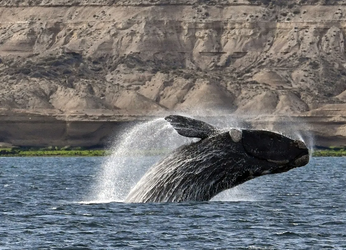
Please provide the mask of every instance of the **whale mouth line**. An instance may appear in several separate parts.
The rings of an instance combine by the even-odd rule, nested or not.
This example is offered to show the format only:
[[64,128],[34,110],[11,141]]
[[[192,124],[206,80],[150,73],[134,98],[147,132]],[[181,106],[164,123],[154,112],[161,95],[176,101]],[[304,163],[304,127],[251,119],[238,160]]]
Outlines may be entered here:
[[282,161],[278,160],[275,160],[267,159],[268,162],[274,163],[280,165],[284,165],[289,163],[289,160],[280,160]]
[[268,159],[264,157],[261,157],[257,155],[253,154],[244,148],[245,152],[248,156],[258,160],[260,160],[264,161],[278,165],[277,167],[280,168],[282,168],[286,166],[290,166],[293,168],[302,166],[306,165],[309,161],[310,157],[309,158],[309,154],[302,153],[297,156],[293,159],[291,160],[287,159],[279,160]]
[[309,154],[306,154],[302,155],[294,160],[293,162],[295,166],[300,167],[298,166],[303,166],[307,164],[309,162],[310,158]]
[[[260,133],[264,133],[264,137],[262,138],[255,134],[256,131],[251,131],[251,133],[244,135],[251,136],[247,138],[247,141],[243,136],[242,144],[244,152],[250,157],[258,160],[267,162],[275,165],[279,168],[287,167],[290,169],[306,165],[310,159],[308,150],[304,142],[299,140],[294,140],[286,138],[281,135],[277,135],[275,137],[269,133],[269,147],[263,147],[263,143],[259,143],[252,145],[248,142],[250,138],[251,139],[260,139],[264,140],[269,132],[265,131],[260,131]],[[273,143],[274,138],[278,140],[278,142],[285,143],[282,148],[281,146]]]

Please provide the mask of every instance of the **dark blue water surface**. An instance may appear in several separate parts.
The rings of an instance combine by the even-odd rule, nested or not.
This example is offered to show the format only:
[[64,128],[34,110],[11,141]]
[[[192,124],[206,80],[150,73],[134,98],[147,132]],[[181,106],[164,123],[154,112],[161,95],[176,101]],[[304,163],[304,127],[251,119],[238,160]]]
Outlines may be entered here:
[[1,191],[0,216],[0,249],[346,249],[346,158],[313,158],[309,165],[283,174],[260,177],[238,187],[236,197],[229,197],[229,201],[215,201],[194,203],[138,204],[127,204],[119,202],[101,203],[82,202],[88,200],[88,195],[93,192],[94,183],[105,158],[59,158],[0,158],[0,185]]

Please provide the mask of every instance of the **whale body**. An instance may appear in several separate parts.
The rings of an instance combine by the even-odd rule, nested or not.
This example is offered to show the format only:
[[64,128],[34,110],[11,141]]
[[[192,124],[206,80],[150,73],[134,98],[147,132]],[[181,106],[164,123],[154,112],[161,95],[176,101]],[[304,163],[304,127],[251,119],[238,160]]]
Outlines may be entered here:
[[231,129],[227,131],[222,131],[205,122],[187,117],[175,115],[164,117],[175,129],[181,136],[200,138],[200,140],[180,147],[150,168],[130,192],[124,202],[134,202],[138,203],[151,202],[207,201],[219,193],[257,177],[264,175],[286,172],[292,169],[306,165],[309,161],[309,152],[304,142],[299,140],[294,140],[280,134],[263,130],[249,130]]

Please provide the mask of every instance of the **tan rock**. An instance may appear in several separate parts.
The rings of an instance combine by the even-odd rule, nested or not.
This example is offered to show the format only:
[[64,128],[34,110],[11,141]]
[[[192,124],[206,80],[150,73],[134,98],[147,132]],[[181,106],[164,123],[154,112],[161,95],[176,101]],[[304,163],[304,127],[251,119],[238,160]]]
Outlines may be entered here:
[[[336,1],[325,6],[320,0],[299,1],[292,0],[280,2],[244,0],[232,1],[163,0],[77,1],[47,0],[2,0],[0,6],[0,108],[15,113],[33,112],[72,119],[121,119],[125,117],[167,111],[209,115],[214,114],[258,115],[271,114],[309,117],[319,130],[324,118],[330,119],[335,129],[327,129],[317,135],[319,139],[337,135],[335,139],[346,138],[343,127],[334,122],[344,115],[346,99],[346,60],[345,49],[346,1]],[[332,143],[325,138],[324,142]]]

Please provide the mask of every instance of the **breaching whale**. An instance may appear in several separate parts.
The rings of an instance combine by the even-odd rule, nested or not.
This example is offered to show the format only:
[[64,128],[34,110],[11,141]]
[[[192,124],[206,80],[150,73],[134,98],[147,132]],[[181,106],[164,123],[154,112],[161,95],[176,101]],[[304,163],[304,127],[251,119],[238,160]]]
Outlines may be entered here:
[[124,202],[172,202],[195,201],[207,201],[219,193],[252,179],[263,175],[281,173],[306,165],[309,161],[309,152],[304,142],[299,140],[294,140],[277,133],[261,130],[249,130],[231,129],[227,131],[221,131],[209,124],[199,120],[177,115],[170,115],[165,118],[181,136],[200,138],[197,142],[182,146],[175,150],[165,158],[150,168],[130,192]]

